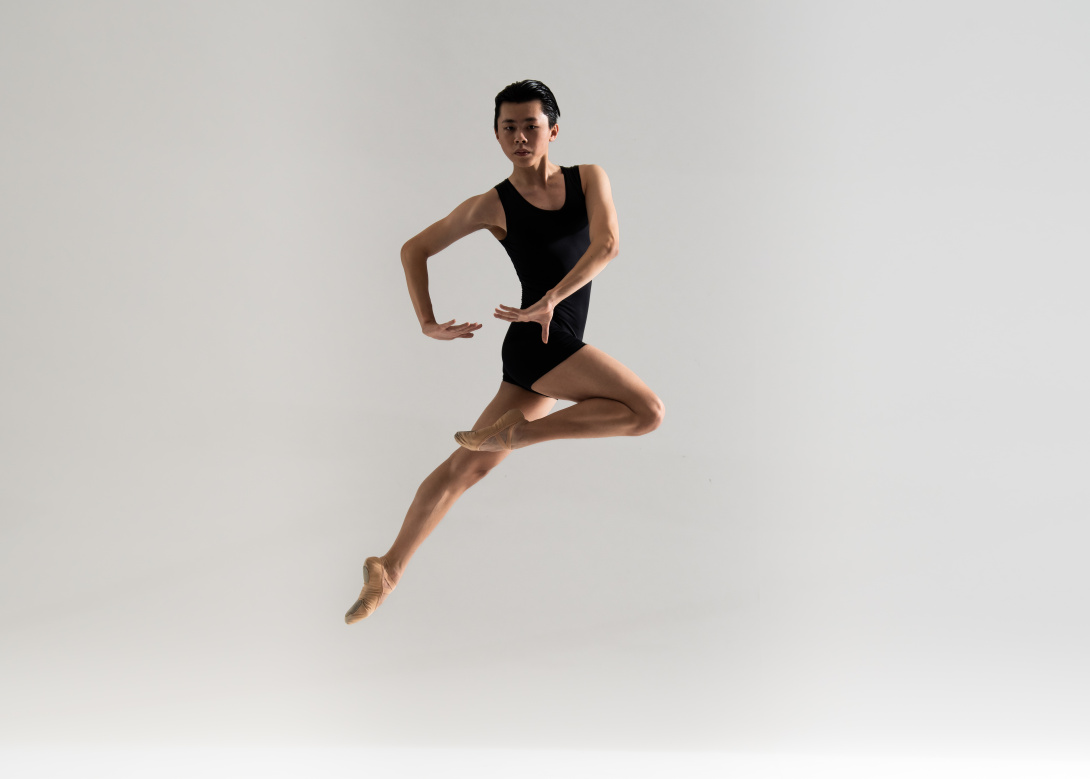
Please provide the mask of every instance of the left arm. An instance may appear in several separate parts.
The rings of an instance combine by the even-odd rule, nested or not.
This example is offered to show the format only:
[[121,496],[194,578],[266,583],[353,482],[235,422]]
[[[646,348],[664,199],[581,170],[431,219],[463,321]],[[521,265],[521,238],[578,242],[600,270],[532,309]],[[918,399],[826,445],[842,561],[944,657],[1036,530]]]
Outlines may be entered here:
[[547,343],[548,330],[555,306],[591,281],[619,252],[619,227],[608,178],[599,165],[582,165],[579,173],[588,180],[585,196],[588,215],[590,242],[588,249],[575,265],[554,288],[550,290],[537,302],[524,310],[501,305],[496,310],[493,316],[508,321],[538,321],[542,326],[543,342]]
[[582,165],[580,171],[587,179],[587,188],[585,196],[589,222],[590,246],[574,267],[565,276],[558,285],[543,296],[553,306],[572,294],[594,278],[619,252],[619,231],[618,220],[612,197],[610,183],[603,169],[597,165]]

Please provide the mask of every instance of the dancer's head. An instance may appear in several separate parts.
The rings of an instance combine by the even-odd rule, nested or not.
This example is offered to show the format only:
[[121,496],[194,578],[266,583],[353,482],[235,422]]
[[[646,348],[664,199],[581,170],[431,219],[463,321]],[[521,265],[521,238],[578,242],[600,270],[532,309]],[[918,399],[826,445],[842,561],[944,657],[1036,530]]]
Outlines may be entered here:
[[495,102],[494,131],[498,131],[501,107],[504,102],[517,104],[540,101],[540,109],[547,118],[550,129],[555,125],[560,113],[555,97],[550,89],[540,81],[532,80],[525,80],[511,83],[496,95]]
[[530,80],[513,83],[506,87],[495,98],[494,130],[497,138],[506,155],[518,166],[536,166],[543,158],[547,159],[548,144],[557,137],[559,130],[557,119],[560,114],[555,98],[549,88],[540,82]]

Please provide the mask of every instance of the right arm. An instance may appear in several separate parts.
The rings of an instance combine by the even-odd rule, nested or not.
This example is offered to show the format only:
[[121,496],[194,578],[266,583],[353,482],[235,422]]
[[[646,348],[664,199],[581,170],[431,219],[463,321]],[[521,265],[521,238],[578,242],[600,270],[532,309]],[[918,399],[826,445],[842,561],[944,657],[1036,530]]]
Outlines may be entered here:
[[484,216],[484,194],[469,198],[460,204],[447,216],[431,225],[405,243],[401,250],[401,257],[411,299],[423,333],[441,340],[473,337],[473,332],[482,326],[477,323],[465,323],[461,325],[454,325],[455,320],[445,323],[436,323],[428,288],[427,260],[456,241],[471,233],[488,226]]

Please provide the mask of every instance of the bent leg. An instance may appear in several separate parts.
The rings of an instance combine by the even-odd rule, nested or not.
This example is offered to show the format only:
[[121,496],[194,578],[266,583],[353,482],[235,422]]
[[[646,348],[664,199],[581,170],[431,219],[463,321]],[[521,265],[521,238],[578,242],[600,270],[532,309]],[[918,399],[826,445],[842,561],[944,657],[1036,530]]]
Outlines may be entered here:
[[634,372],[601,350],[588,344],[532,384],[535,391],[561,399],[575,401],[575,405],[519,426],[513,435],[513,449],[544,441],[565,438],[593,438],[623,435],[641,435],[652,431],[661,424],[665,410],[663,402]]
[[[472,451],[459,447],[422,482],[410,506],[399,533],[389,550],[382,558],[393,582],[397,582],[407,562],[451,507],[466,490],[478,482],[507,456],[508,451],[496,452]],[[508,382],[501,382],[500,389],[477,420],[474,429],[489,425],[506,411],[513,408],[519,408],[528,420],[536,420],[548,414],[555,404],[555,399],[535,394]]]

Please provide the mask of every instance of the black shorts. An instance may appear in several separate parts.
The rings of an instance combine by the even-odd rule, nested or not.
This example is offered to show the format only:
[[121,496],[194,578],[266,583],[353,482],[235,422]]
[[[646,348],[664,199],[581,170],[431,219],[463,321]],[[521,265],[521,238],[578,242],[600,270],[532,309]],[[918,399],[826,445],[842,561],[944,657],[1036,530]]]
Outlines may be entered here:
[[544,396],[532,389],[532,384],[585,345],[584,341],[554,319],[550,326],[548,343],[542,343],[542,328],[538,322],[511,322],[502,345],[503,380]]

